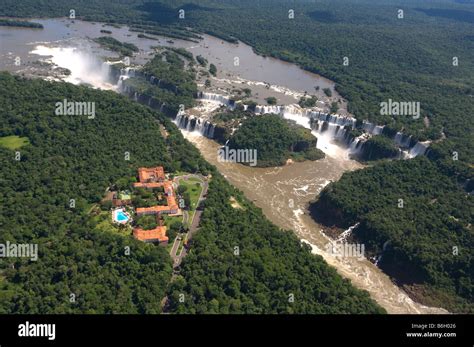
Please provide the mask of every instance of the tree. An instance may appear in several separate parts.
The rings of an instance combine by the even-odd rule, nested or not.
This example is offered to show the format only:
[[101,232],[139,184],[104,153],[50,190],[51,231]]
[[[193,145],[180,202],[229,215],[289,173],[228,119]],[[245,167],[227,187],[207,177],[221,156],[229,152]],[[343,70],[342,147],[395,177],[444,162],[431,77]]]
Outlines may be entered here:
[[211,74],[214,76],[216,76],[217,72],[217,69],[215,65],[211,63],[210,65],[209,72]]
[[267,103],[267,104],[272,105],[276,105],[277,101],[278,100],[274,97],[269,97],[265,99]]

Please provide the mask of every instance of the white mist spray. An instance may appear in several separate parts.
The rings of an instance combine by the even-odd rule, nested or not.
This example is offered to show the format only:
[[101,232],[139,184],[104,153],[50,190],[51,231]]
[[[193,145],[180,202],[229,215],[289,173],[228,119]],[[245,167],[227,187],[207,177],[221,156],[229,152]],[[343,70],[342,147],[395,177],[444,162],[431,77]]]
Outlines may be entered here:
[[63,80],[74,84],[88,84],[95,88],[111,90],[117,87],[110,82],[110,67],[108,63],[102,61],[96,56],[83,49],[76,47],[49,47],[44,45],[40,45],[35,47],[35,48],[31,53],[43,56],[47,56],[52,57],[47,60],[59,67],[67,69],[72,73]]

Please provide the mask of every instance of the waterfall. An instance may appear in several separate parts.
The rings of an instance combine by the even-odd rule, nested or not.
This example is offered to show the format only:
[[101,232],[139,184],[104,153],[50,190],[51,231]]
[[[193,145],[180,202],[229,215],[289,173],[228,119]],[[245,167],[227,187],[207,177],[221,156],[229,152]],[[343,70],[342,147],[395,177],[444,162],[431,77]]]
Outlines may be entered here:
[[[312,131],[318,139],[317,148],[321,149],[330,155],[347,157],[348,153],[359,155],[364,149],[364,143],[372,136],[381,135],[384,129],[384,125],[377,125],[366,120],[362,122],[360,129],[365,133],[353,139],[350,131],[356,128],[357,120],[353,117],[325,113],[312,109],[305,109],[295,105],[256,105],[253,114],[275,114],[294,121],[298,124]],[[215,125],[209,120],[179,112],[176,116],[174,121],[179,128],[198,133],[209,138],[214,139]],[[417,143],[411,148],[413,142],[411,137],[398,131],[392,140],[400,147],[400,158],[409,159],[426,153],[429,143]],[[199,99],[215,102],[226,106],[232,110],[236,102],[228,96],[215,93],[199,91],[196,96]],[[138,101],[139,95],[122,82],[128,78],[135,76],[135,69],[126,68],[121,71],[121,75],[118,82],[118,88],[132,95],[134,100]],[[151,75],[148,80],[153,84],[160,83],[160,80]],[[342,149],[333,141],[347,145],[347,149]],[[147,100],[149,107],[152,102],[151,97]],[[248,110],[248,105],[243,105],[243,110]],[[162,111],[164,104],[161,104],[160,111]]]
[[425,144],[421,142],[418,142],[409,150],[408,155],[409,158],[413,158],[416,157],[420,155],[424,155],[426,151],[428,146]]
[[181,129],[185,129],[186,131],[195,132],[201,134],[201,135],[212,139],[214,136],[214,132],[215,126],[210,122],[206,120],[203,120],[192,115],[188,115],[183,112],[178,112],[174,121],[175,124]]
[[384,126],[378,126],[378,125],[374,127],[373,132],[372,134],[374,135],[378,135],[382,134],[382,133]]
[[350,144],[349,149],[350,153],[354,155],[356,155],[360,154],[361,151],[363,146],[364,140],[359,137],[356,137]]
[[[120,70],[120,74],[116,83],[116,91],[124,93],[128,93],[129,91],[128,87],[123,82],[131,77],[135,77],[136,75],[136,69],[131,67],[127,67],[125,68],[121,68]],[[106,62],[109,67],[108,66],[109,72],[107,73],[111,74],[110,69],[110,67],[111,63]]]
[[230,106],[232,102],[230,98],[220,94],[204,92],[199,92],[198,95],[198,99],[201,99],[219,103],[225,105]]
[[399,132],[397,132],[395,136],[394,140],[400,147],[407,148],[410,146],[411,138],[411,136],[404,135],[403,133]]
[[129,76],[125,75],[120,75],[119,78],[117,85],[117,89],[119,92],[123,91],[127,91],[125,90],[124,90],[123,85],[123,81],[129,78]]
[[266,114],[271,113],[280,115],[284,113],[285,111],[285,106],[269,105],[268,106],[264,105],[257,105],[255,109],[255,113],[258,114]]
[[358,227],[360,223],[358,221],[356,224],[350,227],[340,234],[338,238],[333,242],[338,243],[342,243],[346,241],[348,237],[352,234],[353,230]]
[[129,77],[135,77],[135,69],[131,68],[132,67],[128,67],[124,69],[125,71],[125,75]]

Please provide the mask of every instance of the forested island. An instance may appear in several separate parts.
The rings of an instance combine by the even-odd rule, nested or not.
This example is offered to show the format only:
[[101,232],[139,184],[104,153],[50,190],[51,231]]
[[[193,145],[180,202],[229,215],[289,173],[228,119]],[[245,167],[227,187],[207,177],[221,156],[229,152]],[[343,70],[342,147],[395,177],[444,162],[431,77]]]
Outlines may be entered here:
[[377,135],[372,137],[363,143],[363,150],[360,156],[361,160],[370,161],[388,158],[395,158],[399,153],[399,149],[395,145],[392,139],[382,135]]
[[[194,97],[197,92],[197,87],[195,82],[194,57],[185,50],[173,49],[164,49],[160,48],[154,55],[152,59],[145,64],[142,68],[134,73],[134,76],[124,81],[122,88],[130,96],[136,95],[138,99],[147,99],[147,104],[151,105],[150,98],[158,104],[163,105],[168,115],[174,117],[179,109],[180,105],[190,108],[195,105],[195,101]],[[188,68],[184,67],[188,64]]]
[[230,138],[227,146],[231,149],[255,149],[257,152],[257,167],[279,166],[284,165],[289,158],[295,161],[312,160],[316,160],[324,158],[324,153],[320,150],[316,148],[317,138],[311,134],[311,131],[295,124],[295,123],[273,115],[263,115],[252,117],[244,120],[239,128]]
[[0,26],[15,27],[22,28],[43,29],[43,25],[42,24],[28,21],[20,20],[0,19]]
[[138,47],[131,43],[121,42],[114,38],[106,36],[102,36],[93,40],[104,48],[117,53],[121,56],[131,56],[135,53],[139,51]]

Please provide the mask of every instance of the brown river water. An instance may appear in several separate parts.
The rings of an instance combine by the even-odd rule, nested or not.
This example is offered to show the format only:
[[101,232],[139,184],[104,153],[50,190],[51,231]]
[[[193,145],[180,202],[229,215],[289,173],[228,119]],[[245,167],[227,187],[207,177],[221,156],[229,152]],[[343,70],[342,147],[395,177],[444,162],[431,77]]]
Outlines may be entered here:
[[327,156],[324,160],[295,163],[281,167],[269,168],[254,168],[237,163],[219,162],[217,156],[217,152],[220,147],[216,142],[194,133],[183,131],[184,136],[197,147],[206,160],[217,167],[230,183],[243,192],[245,196],[261,208],[268,219],[281,228],[293,230],[300,239],[311,244],[314,253],[320,255],[344,277],[350,279],[355,286],[368,291],[373,299],[375,300],[390,313],[400,314],[429,313],[447,313],[444,309],[427,307],[415,302],[403,291],[398,287],[376,266],[368,260],[351,257],[337,257],[326,251],[326,246],[330,240],[322,231],[322,227],[311,218],[307,209],[308,205],[330,181],[337,181],[345,171],[361,169],[362,165],[339,155]]

